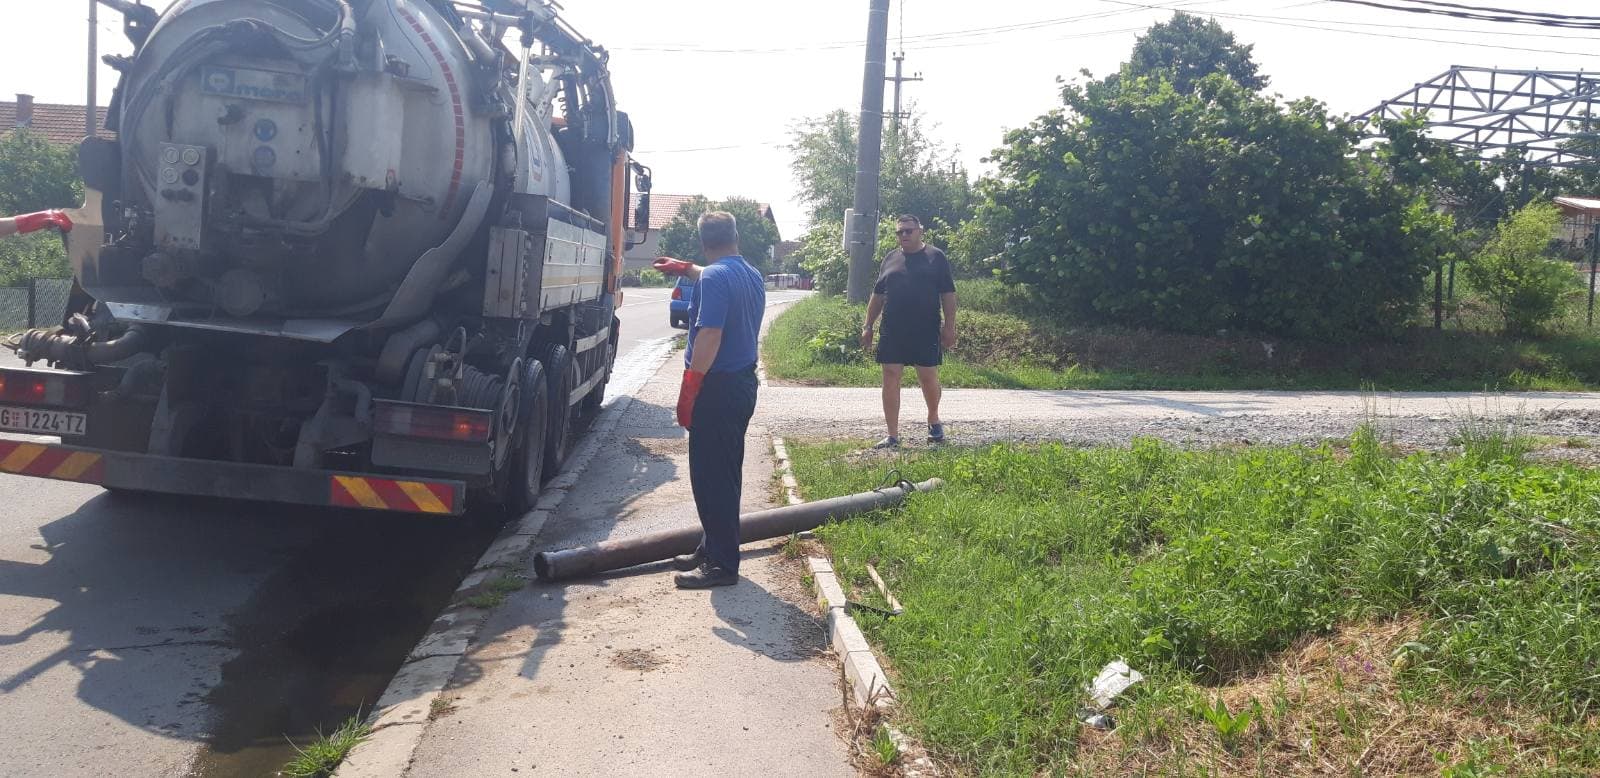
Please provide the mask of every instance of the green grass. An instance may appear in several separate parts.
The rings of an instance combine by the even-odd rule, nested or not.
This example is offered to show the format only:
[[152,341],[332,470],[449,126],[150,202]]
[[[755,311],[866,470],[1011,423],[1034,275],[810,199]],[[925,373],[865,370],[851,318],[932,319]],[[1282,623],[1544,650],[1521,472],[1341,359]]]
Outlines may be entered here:
[[480,591],[464,600],[465,604],[471,607],[485,610],[497,607],[503,603],[508,595],[523,588],[527,580],[518,576],[503,573],[482,583]]
[[[943,476],[946,489],[915,498],[903,509],[822,528],[845,583],[863,597],[873,590],[864,566],[874,562],[907,609],[902,617],[860,621],[888,658],[909,725],[939,754],[974,774],[1186,774],[1433,773],[1443,768],[1500,765],[1516,773],[1589,775],[1600,769],[1600,618],[1600,472],[1525,464],[1515,440],[1473,428],[1461,456],[1392,458],[1366,429],[1344,447],[1185,451],[1143,439],[1125,450],[1006,445],[861,461],[843,444],[789,444],[808,500],[861,491],[880,485],[889,466],[912,480]],[[1120,726],[1108,736],[1077,724],[1084,686],[1104,664],[1120,657],[1148,676],[1114,712]]]
[[[1600,331],[1586,327],[1580,289],[1575,291],[1565,317],[1553,324],[1550,333],[1539,339],[1513,339],[1494,334],[1492,314],[1458,280],[1459,301],[1444,331],[1419,326],[1392,340],[1359,344],[1309,343],[1246,334],[1188,335],[1113,327],[1078,327],[1039,316],[1018,316],[1038,309],[1022,295],[995,282],[960,281],[959,341],[940,374],[948,387],[1030,389],[1285,389],[1289,390],[1350,389],[1457,391],[1506,390],[1600,390]],[[869,387],[880,383],[880,369],[861,350],[850,347],[860,327],[863,309],[836,298],[813,297],[792,306],[772,324],[763,351],[772,378],[808,384]],[[908,371],[906,385],[915,385]]]
[[297,748],[298,756],[283,766],[278,774],[289,778],[327,778],[331,776],[350,751],[370,736],[372,730],[357,717],[351,717],[330,735],[319,735],[317,740],[304,748]]

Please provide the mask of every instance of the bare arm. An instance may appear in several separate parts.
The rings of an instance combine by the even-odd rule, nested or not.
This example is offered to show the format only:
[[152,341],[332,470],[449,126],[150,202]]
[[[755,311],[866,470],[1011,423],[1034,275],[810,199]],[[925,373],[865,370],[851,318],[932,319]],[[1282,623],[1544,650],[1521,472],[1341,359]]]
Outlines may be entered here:
[[885,296],[874,293],[869,298],[863,331],[861,335],[861,345],[863,349],[870,348],[873,340],[873,332],[876,321],[881,314],[885,304]]
[[696,332],[694,339],[693,357],[689,368],[690,372],[707,373],[713,364],[719,351],[723,335],[723,329],[719,327],[703,327]]
[[941,294],[940,299],[943,315],[943,326],[941,334],[941,344],[945,349],[953,348],[956,342],[956,325],[957,297],[954,292]]
[[14,235],[18,231],[15,218],[6,217],[8,218],[0,218],[0,237]]

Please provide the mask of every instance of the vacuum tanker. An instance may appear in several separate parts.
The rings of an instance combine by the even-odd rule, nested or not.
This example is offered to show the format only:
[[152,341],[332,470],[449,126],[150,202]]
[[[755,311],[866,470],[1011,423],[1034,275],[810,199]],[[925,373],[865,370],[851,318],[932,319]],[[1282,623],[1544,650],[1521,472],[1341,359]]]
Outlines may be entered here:
[[163,12],[124,0],[101,0],[121,12],[136,53],[106,60],[122,73],[106,125],[116,139],[85,139],[78,160],[88,196],[66,235],[77,287],[64,326],[24,333],[10,344],[33,367],[0,370],[0,430],[60,437],[60,442],[0,438],[0,471],[97,483],[113,490],[183,493],[427,513],[460,514],[471,498],[519,511],[535,503],[542,480],[559,471],[573,418],[598,405],[616,355],[621,254],[648,222],[649,171],[631,159],[633,127],[612,96],[606,51],[573,31],[548,0],[178,0]]

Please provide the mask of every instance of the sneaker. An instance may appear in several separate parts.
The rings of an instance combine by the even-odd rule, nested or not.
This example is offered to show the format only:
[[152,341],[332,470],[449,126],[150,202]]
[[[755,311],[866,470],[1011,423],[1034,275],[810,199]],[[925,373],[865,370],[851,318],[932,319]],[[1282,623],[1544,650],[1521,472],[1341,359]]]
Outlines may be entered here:
[[900,446],[900,439],[896,436],[887,436],[872,446],[873,449],[898,449]]
[[671,561],[672,566],[675,570],[686,572],[694,570],[705,562],[703,548],[697,548],[693,553],[673,557]]
[[945,434],[943,425],[941,423],[937,424],[930,424],[928,428],[928,442],[937,444],[945,442]]
[[706,562],[693,571],[676,573],[673,578],[678,589],[703,589],[715,587],[732,585],[738,582],[738,575],[719,566]]

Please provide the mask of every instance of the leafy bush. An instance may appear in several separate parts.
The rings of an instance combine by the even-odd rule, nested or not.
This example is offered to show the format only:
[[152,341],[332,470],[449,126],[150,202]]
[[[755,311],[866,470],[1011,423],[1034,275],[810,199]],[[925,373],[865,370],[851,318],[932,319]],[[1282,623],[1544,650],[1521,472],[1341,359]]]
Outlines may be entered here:
[[1165,77],[1124,74],[1063,89],[1067,110],[1053,112],[1010,134],[997,155],[999,178],[985,182],[984,192],[1003,223],[1005,278],[1028,284],[1055,309],[1082,320],[1192,332],[1237,329],[1306,338],[1330,338],[1393,331],[1414,317],[1438,224],[1416,193],[1383,174],[1381,167],[1353,153],[1356,133],[1309,99],[1282,106],[1217,73],[1200,81],[1194,94],[1178,91]]
[[814,362],[825,364],[853,364],[865,362],[868,354],[860,348],[859,339],[860,328],[839,327],[820,330],[807,342],[807,351]]
[[[82,202],[82,188],[75,171],[75,154],[71,150],[52,144],[36,133],[20,129],[0,136],[0,214],[12,215],[54,208],[71,208]],[[63,242],[58,233],[50,232],[0,240],[0,285],[14,285],[32,278],[63,277],[71,274]]]
[[958,343],[950,353],[976,365],[1047,364],[1056,361],[1049,345],[1033,332],[1027,321],[1014,315],[958,308],[957,318]]
[[63,241],[60,235],[52,230],[33,234],[0,239],[0,286],[15,286],[36,278],[60,278],[70,276],[72,273]]
[[640,271],[639,276],[639,280],[640,286],[647,288],[660,288],[673,286],[676,282],[676,278],[670,278],[659,272],[653,269],[647,268]]
[[[815,290],[820,294],[830,296],[843,294],[847,291],[849,268],[849,256],[843,245],[843,224],[837,221],[817,223],[801,240],[799,248],[795,251],[794,259],[804,271],[812,276]],[[878,261],[897,246],[893,232],[894,226],[893,221],[881,221],[879,227],[878,238],[874,256],[874,273]]]
[[1575,286],[1575,277],[1569,265],[1547,257],[1547,249],[1561,219],[1559,210],[1551,204],[1535,203],[1524,208],[1498,227],[1495,237],[1466,265],[1465,272],[1472,286],[1492,302],[1502,318],[1506,332],[1512,334],[1531,334],[1542,330],[1549,322],[1562,314],[1565,295]]

